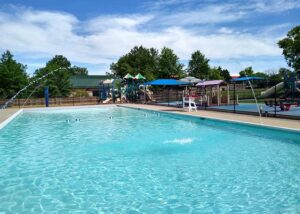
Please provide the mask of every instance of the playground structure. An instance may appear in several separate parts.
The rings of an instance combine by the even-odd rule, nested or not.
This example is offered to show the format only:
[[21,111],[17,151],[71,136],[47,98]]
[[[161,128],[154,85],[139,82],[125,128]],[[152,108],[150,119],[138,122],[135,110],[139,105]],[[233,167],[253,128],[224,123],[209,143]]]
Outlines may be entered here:
[[[299,107],[300,105],[300,74],[299,70],[298,73],[294,72],[289,75],[285,74],[284,81],[280,82],[272,87],[262,92],[260,97],[265,99],[265,103],[266,105],[271,107],[276,106],[274,107],[279,106],[282,111],[289,111],[293,106]],[[275,96],[275,100],[267,98],[274,98]]]
[[229,85],[225,81],[221,80],[216,80],[202,81],[200,80],[192,82],[192,77],[189,77],[185,82],[172,79],[160,79],[145,83],[146,87],[151,86],[153,93],[147,103],[177,106],[178,107],[189,108],[189,110],[195,109],[194,106],[201,107],[206,107],[213,106],[226,105],[230,104]]
[[98,103],[104,103],[102,104],[112,103],[116,102],[119,98],[120,101],[121,95],[120,87],[117,85],[121,82],[119,80],[115,79],[106,79],[108,80],[101,81],[99,84],[99,96]]
[[141,87],[141,86],[144,81],[146,78],[139,73],[135,76],[132,76],[132,75],[128,73],[128,74],[124,76],[123,81],[122,96],[122,100],[128,102],[135,102],[141,99],[141,95],[145,96],[146,89],[144,86],[143,91]]
[[200,89],[198,97],[198,105],[207,107],[212,106],[217,106],[230,104],[230,101],[229,86],[225,81],[221,80],[211,80],[207,81],[202,81],[197,84],[196,85],[198,89]]

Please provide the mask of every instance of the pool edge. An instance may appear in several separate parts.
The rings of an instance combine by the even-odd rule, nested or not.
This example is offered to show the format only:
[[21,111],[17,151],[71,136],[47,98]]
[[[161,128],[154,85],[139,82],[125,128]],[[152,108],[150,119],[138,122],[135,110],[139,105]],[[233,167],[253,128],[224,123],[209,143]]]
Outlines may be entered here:
[[23,112],[23,109],[21,109],[19,110],[13,114],[5,120],[4,121],[0,123],[0,130],[2,129],[7,125],[14,119]]
[[155,109],[149,109],[141,107],[128,106],[124,105],[116,105],[119,107],[129,108],[134,109],[138,109],[147,111],[158,112],[165,114],[177,115],[185,117],[189,117],[196,118],[212,120],[216,121],[220,121],[228,123],[240,124],[257,127],[265,128],[269,129],[287,131],[294,132],[298,134],[300,134],[300,129],[295,129],[286,127],[267,125],[269,124],[260,124],[242,121],[237,120],[233,120],[217,118],[207,116],[193,115],[188,115],[183,113],[175,112],[166,112],[161,110]]

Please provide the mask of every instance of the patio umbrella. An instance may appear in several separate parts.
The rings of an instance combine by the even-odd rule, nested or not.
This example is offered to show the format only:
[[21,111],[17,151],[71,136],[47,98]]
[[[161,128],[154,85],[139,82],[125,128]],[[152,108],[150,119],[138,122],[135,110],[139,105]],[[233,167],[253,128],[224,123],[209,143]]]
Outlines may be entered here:
[[189,84],[193,83],[197,83],[201,81],[200,79],[190,76],[187,76],[187,77],[180,79],[180,81],[187,82],[191,83]]
[[[180,79],[180,81],[187,82],[190,84],[194,84],[200,82],[201,80],[192,76],[187,76],[187,77]],[[187,90],[187,85],[186,87],[186,92]],[[190,89],[188,93],[190,94]]]

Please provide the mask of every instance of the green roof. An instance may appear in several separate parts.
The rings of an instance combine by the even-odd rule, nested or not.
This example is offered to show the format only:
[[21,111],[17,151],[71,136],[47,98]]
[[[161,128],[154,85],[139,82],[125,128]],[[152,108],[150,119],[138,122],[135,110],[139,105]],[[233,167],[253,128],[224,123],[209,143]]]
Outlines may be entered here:
[[100,81],[104,80],[109,79],[109,76],[103,75],[74,75],[70,77],[70,81],[72,85],[73,88],[98,88]]

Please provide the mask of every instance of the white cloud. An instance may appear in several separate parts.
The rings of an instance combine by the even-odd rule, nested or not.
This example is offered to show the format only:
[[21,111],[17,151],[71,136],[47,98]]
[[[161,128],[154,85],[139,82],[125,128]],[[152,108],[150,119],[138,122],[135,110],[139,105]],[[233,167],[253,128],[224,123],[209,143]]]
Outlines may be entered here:
[[287,11],[293,9],[299,8],[300,6],[300,2],[297,0],[253,0],[253,2],[252,7],[258,12],[266,13],[264,12],[271,13],[277,13]]
[[154,17],[149,15],[144,15],[118,16],[114,16],[110,15],[112,16],[102,16],[89,20],[86,24],[85,29],[89,32],[105,31],[106,29],[111,28],[130,30],[137,28],[135,27],[148,22]]
[[[16,53],[24,55],[28,58],[41,59],[49,58],[56,54],[63,54],[73,62],[90,64],[94,67],[98,65],[107,65],[104,72],[109,70],[109,64],[128,51],[135,45],[142,45],[148,47],[162,48],[164,46],[174,49],[182,60],[188,60],[192,52],[199,49],[208,57],[213,60],[245,57],[276,56],[280,55],[280,51],[272,37],[265,35],[262,38],[256,35],[236,33],[231,29],[223,27],[218,30],[214,33],[204,34],[197,30],[182,26],[188,23],[204,23],[227,22],[238,18],[244,14],[238,13],[231,15],[225,14],[229,9],[229,5],[206,9],[193,11],[183,20],[183,13],[165,16],[152,14],[141,15],[139,14],[132,15],[100,16],[89,20],[83,21],[68,13],[40,11],[29,9],[24,9],[11,13],[0,12],[0,50],[9,49]],[[169,23],[156,28],[149,28],[154,23]],[[208,18],[209,14],[215,14]],[[201,19],[197,21],[200,16]],[[176,28],[176,21],[178,24]]]
[[190,10],[186,10],[167,15],[165,15],[159,19],[161,24],[170,25],[188,25],[205,24],[224,23],[229,22],[236,21],[240,19],[246,15],[245,12],[241,11],[235,9],[236,5],[232,4],[225,4],[221,5],[211,5],[204,7],[198,9],[198,8]]

